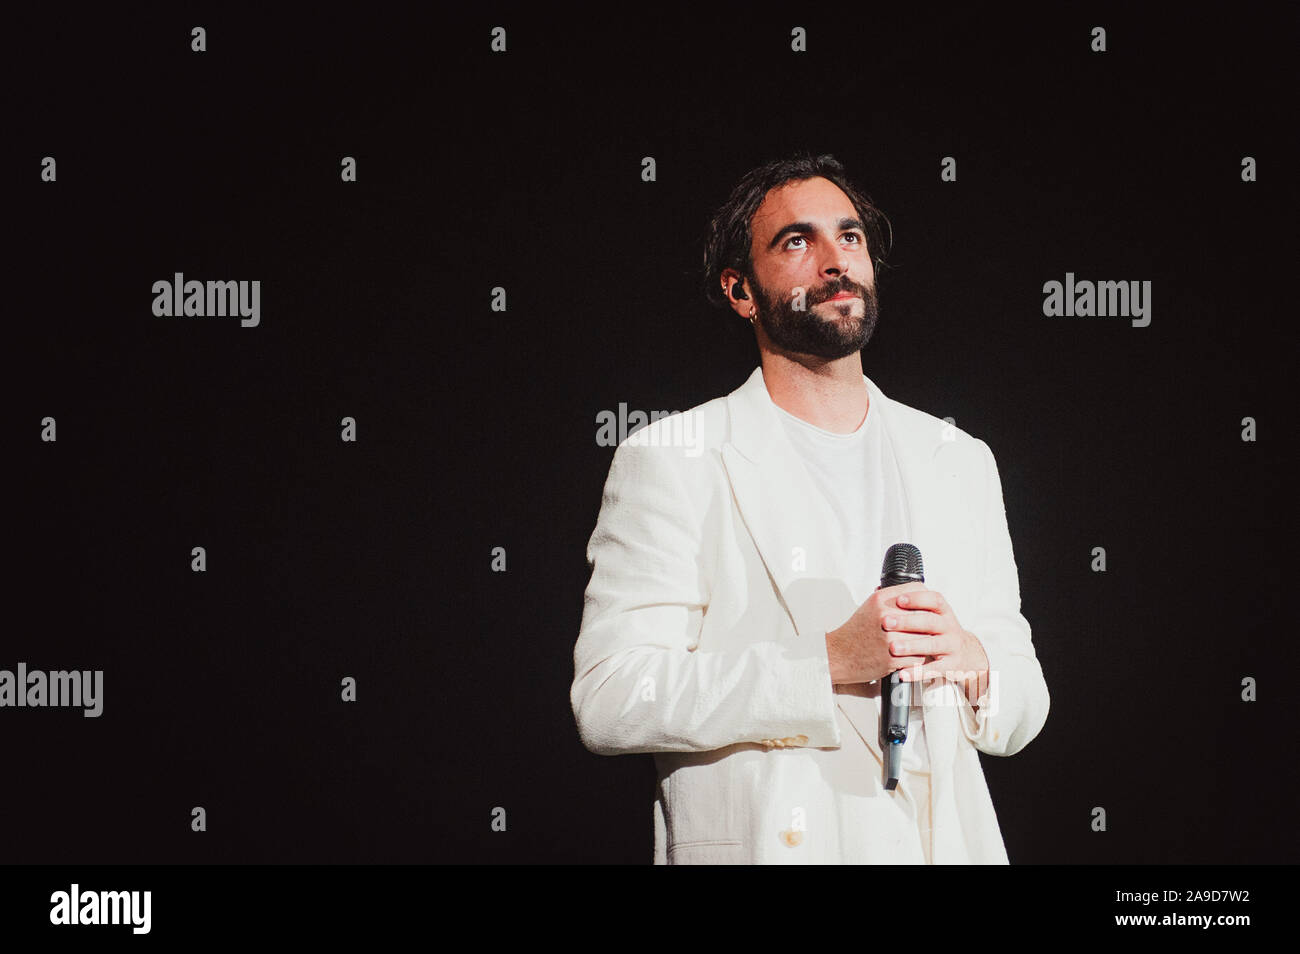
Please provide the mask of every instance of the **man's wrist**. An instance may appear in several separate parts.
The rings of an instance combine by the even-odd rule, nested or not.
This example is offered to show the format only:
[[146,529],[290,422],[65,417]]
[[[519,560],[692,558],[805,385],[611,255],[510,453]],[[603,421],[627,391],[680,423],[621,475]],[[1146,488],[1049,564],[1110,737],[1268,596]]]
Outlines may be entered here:
[[839,663],[841,655],[837,628],[826,632],[825,640],[830,678],[832,686],[839,684]]

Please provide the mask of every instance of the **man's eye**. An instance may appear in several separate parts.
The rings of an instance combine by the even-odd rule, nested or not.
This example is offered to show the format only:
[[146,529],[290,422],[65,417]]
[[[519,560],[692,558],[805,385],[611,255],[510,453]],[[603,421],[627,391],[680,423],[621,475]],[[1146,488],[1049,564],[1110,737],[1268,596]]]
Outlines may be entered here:
[[860,242],[860,236],[856,233],[846,233],[845,238],[848,239],[852,239],[855,244]]
[[787,242],[786,248],[789,248],[791,242],[806,242],[806,239],[802,236],[792,236]]

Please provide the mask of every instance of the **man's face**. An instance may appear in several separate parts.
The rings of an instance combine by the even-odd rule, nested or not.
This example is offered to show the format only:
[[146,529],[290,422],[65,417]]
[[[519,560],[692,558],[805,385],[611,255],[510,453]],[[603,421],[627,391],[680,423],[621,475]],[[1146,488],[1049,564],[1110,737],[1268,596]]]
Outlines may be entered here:
[[783,350],[836,360],[861,350],[872,335],[878,315],[873,266],[869,258],[864,229],[849,198],[829,180],[820,177],[788,183],[769,192],[752,219],[752,264],[757,319],[773,344]]

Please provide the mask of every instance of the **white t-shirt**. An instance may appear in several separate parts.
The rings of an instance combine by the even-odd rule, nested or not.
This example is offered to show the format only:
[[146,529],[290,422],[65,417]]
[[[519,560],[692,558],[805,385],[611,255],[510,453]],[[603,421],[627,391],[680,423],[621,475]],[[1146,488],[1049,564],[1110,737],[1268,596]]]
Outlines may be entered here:
[[[865,420],[853,433],[839,434],[816,427],[775,405],[788,437],[804,463],[816,488],[822,493],[836,516],[851,574],[846,581],[856,604],[861,605],[878,586],[885,552],[893,543],[910,542],[901,481],[892,448],[882,425],[875,401],[870,402]],[[912,705],[909,715],[908,739],[904,745],[903,766],[908,772],[930,772],[921,705]],[[881,699],[875,698],[878,713]]]

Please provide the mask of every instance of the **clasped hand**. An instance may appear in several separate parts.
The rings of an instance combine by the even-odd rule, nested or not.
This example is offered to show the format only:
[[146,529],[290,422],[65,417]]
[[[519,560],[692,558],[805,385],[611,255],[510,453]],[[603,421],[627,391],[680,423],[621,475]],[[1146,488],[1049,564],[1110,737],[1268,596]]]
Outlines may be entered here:
[[942,677],[961,686],[972,705],[987,689],[989,660],[979,639],[962,627],[950,605],[939,592],[926,589],[923,584],[915,582],[877,589],[842,626],[826,635],[832,682],[839,684],[876,681],[899,669],[901,681],[913,682]]

